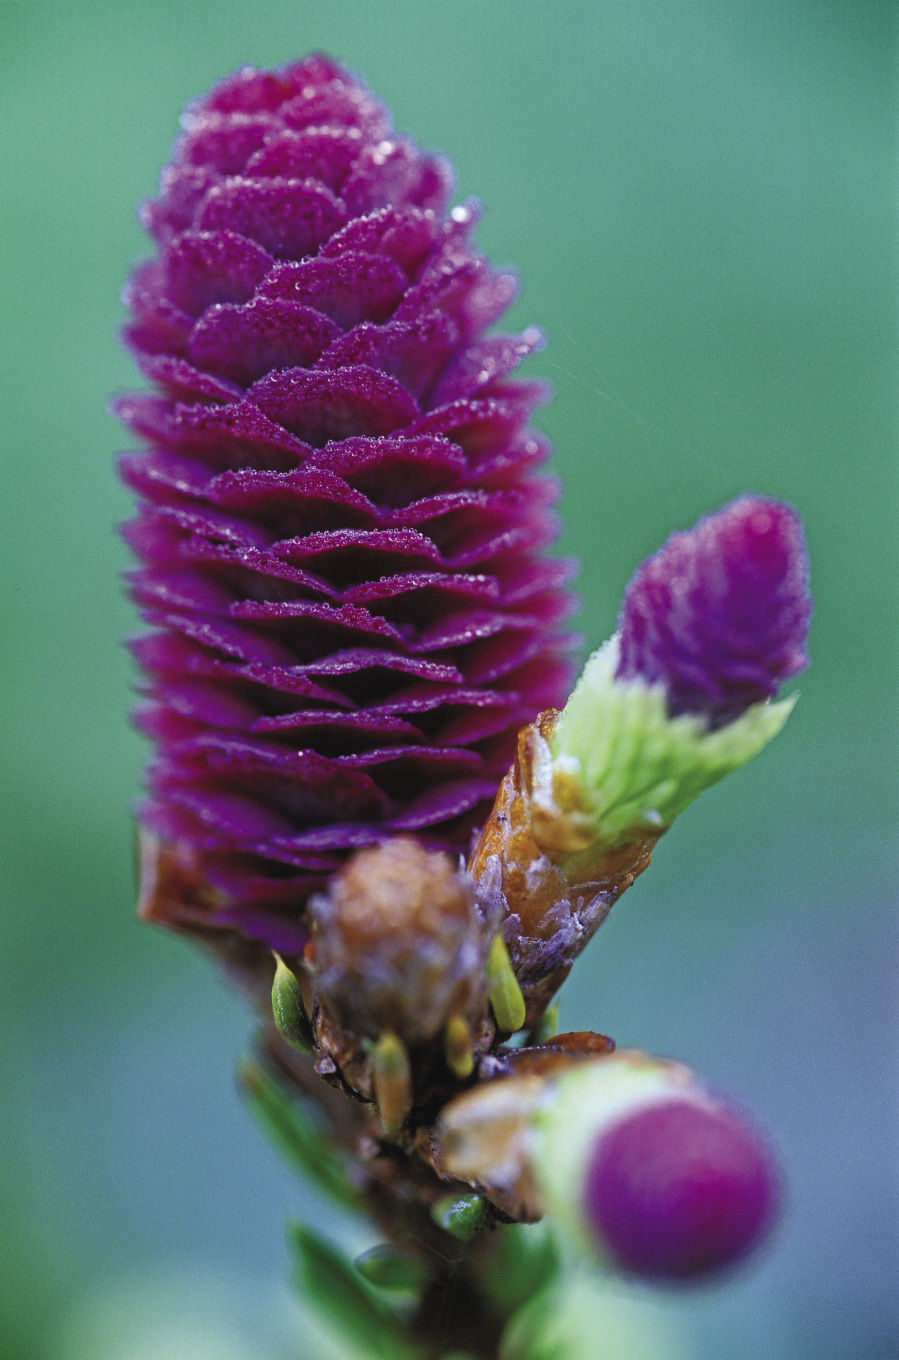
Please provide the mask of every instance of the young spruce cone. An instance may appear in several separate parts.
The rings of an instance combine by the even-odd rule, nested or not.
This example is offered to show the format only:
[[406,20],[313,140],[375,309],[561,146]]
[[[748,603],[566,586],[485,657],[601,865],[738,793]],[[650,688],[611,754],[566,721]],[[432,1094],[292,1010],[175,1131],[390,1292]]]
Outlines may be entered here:
[[140,561],[132,590],[154,632],[134,642],[150,699],[137,721],[158,746],[145,807],[145,912],[172,925],[225,939],[231,934],[295,953],[305,942],[304,904],[353,850],[397,833],[418,833],[430,847],[459,852],[485,816],[522,724],[567,692],[569,643],[558,627],[571,610],[567,564],[541,556],[555,534],[555,482],[534,472],[549,450],[526,424],[545,389],[509,374],[540,342],[539,334],[485,336],[515,295],[514,277],[492,271],[469,243],[476,212],[469,205],[445,213],[452,182],[448,166],[393,133],[387,113],[358,81],[324,56],[314,56],[278,72],[240,71],[190,108],[158,198],[141,216],[159,253],[137,270],[126,296],[134,318],[125,336],[156,393],[121,399],[117,412],[150,447],[122,459],[123,476],[140,496],[140,513],[126,534]]

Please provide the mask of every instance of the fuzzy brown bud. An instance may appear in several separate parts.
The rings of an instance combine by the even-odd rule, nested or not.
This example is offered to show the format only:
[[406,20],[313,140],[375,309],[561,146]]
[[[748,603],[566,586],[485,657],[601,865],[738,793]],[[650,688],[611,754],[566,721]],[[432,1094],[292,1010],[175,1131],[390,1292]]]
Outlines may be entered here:
[[331,881],[329,893],[312,897],[310,904],[314,935],[315,992],[334,1020],[357,1034],[374,1038],[389,1029],[411,1046],[433,1039],[454,1015],[475,1026],[483,1019],[487,1002],[486,957],[494,930],[477,909],[472,881],[446,854],[430,852],[412,838],[397,838],[355,854]]

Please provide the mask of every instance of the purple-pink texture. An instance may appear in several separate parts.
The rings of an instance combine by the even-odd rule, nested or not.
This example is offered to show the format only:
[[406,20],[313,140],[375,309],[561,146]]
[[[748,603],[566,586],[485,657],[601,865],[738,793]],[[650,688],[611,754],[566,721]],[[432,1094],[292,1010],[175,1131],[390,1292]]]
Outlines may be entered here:
[[732,721],[751,705],[773,698],[781,683],[806,667],[805,643],[811,611],[806,550],[799,517],[786,505],[774,500],[746,495],[700,521],[693,529],[673,534],[664,546],[638,568],[626,591],[619,622],[620,659],[616,673],[624,679],[636,677],[665,686],[670,714],[700,713],[712,729]]
[[355,78],[321,55],[276,72],[239,71],[190,108],[157,197],[141,213],[159,251],[135,271],[125,298],[133,316],[124,336],[153,392],[122,398],[116,409],[145,447],[122,458],[122,475],[140,500],[125,536],[140,561],[130,585],[150,630],[132,643],[147,690],[136,720],[156,746],[140,820],[203,875],[218,903],[209,923],[283,949],[302,946],[304,903],[353,849],[398,832],[417,833],[429,846],[465,851],[472,827],[484,820],[522,724],[566,697],[570,681],[570,563],[544,555],[556,532],[557,483],[538,470],[550,451],[528,422],[545,386],[511,376],[542,336],[487,334],[515,297],[515,277],[492,269],[471,245],[474,205],[449,210],[450,167],[394,133],[388,113]]

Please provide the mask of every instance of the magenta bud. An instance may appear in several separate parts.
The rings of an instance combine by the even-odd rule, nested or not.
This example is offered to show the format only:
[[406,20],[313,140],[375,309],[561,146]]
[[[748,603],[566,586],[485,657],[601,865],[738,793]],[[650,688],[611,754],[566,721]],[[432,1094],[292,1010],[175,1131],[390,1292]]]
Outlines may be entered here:
[[673,534],[663,547],[641,565],[627,588],[620,617],[618,677],[664,684],[670,716],[693,712],[704,716],[711,729],[730,723],[749,707],[774,697],[781,683],[807,666],[805,644],[811,611],[806,550],[799,518],[788,506],[773,500],[746,495],[700,521],[693,529]]
[[778,1199],[778,1178],[773,1159],[761,1136],[742,1115],[703,1092],[688,1091],[641,1106],[611,1123],[598,1135],[587,1163],[582,1210],[602,1252],[621,1270],[649,1278],[679,1280],[690,1279],[731,1266],[754,1248],[771,1224]]

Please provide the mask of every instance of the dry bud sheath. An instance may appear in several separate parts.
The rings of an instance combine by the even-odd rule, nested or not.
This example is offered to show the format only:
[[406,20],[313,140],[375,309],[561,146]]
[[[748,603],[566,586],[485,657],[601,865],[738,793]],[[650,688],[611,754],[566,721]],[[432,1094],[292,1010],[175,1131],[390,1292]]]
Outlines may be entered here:
[[505,938],[526,1004],[525,1026],[535,1025],[570,970],[574,958],[606,916],[614,903],[648,865],[656,836],[644,836],[609,850],[584,830],[584,817],[573,790],[552,776],[552,761],[548,742],[558,722],[558,711],[549,709],[520,732],[516,759],[501,783],[490,817],[478,838],[469,863],[469,871],[488,900],[499,895],[506,911]]

